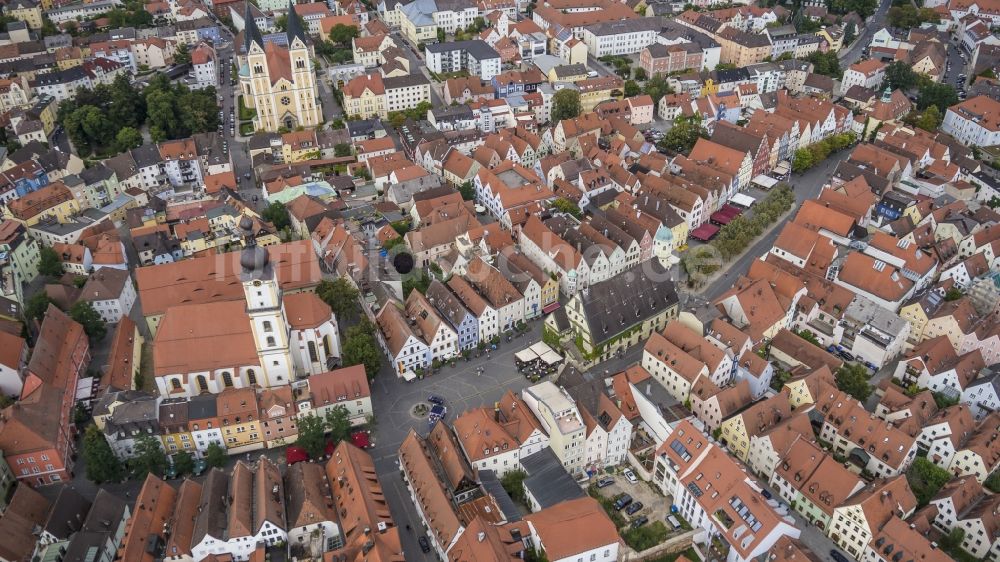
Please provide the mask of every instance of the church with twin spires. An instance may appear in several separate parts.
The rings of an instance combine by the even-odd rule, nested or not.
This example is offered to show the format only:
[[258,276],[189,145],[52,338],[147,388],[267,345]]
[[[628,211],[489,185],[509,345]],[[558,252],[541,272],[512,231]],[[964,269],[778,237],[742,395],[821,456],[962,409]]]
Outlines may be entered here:
[[317,83],[312,60],[313,52],[303,25],[290,0],[287,11],[287,29],[285,33],[262,36],[253,16],[248,1],[244,20],[243,51],[238,55],[239,83],[245,106],[257,112],[253,122],[256,131],[277,131],[282,128],[293,130],[298,127],[316,127],[322,122],[322,110],[318,95]]

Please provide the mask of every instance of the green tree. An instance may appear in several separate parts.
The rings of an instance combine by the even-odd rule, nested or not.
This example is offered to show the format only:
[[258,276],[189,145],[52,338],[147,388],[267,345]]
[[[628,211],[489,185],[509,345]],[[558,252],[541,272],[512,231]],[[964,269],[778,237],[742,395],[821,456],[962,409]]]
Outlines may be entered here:
[[188,64],[191,63],[191,54],[189,49],[187,45],[182,43],[175,49],[174,58],[174,63],[178,65]]
[[837,386],[840,390],[848,394],[862,402],[866,400],[873,390],[868,381],[868,370],[862,365],[854,363],[845,363],[837,372],[835,377]]
[[222,446],[215,442],[211,442],[206,449],[205,456],[206,465],[210,468],[220,468],[226,465],[228,457],[226,450]]
[[907,480],[918,502],[918,508],[926,505],[952,477],[948,471],[937,466],[930,461],[923,457],[917,457],[906,473]]
[[120,481],[122,477],[122,465],[115,455],[100,429],[95,425],[89,425],[85,431],[83,439],[83,457],[85,462],[87,478],[96,484],[101,484],[107,482]]
[[42,247],[40,251],[40,259],[38,268],[39,274],[55,278],[62,276],[63,272],[63,268],[59,254],[53,249],[49,247]]
[[179,475],[191,474],[194,472],[195,464],[193,457],[186,451],[181,451],[174,454],[172,458],[175,471]]
[[288,24],[288,14],[282,14],[274,19],[274,25],[277,30],[281,32],[286,32]]
[[438,44],[439,43],[444,43],[446,40],[446,34],[444,29],[439,27],[437,30],[437,34],[436,35]]
[[351,425],[349,412],[342,404],[326,410],[324,421],[325,428],[329,432],[331,441],[335,444],[348,438],[350,434]]
[[887,22],[892,26],[907,29],[918,27],[921,23],[918,11],[916,7],[910,3],[906,3],[901,6],[895,6],[890,8],[887,14]]
[[564,88],[553,95],[551,114],[551,121],[558,122],[567,119],[571,119],[580,115],[582,109],[581,107],[579,91],[568,88]]
[[854,41],[857,36],[857,28],[855,23],[853,21],[847,22],[844,26],[843,45],[846,46],[850,45]]
[[847,14],[853,11],[857,13],[863,19],[867,19],[875,13],[879,5],[879,0],[829,0],[828,5],[830,11],[836,14]]
[[792,171],[795,173],[801,173],[813,167],[816,163],[813,157],[813,153],[806,148],[796,150],[793,160]]
[[343,278],[338,278],[332,281],[326,280],[322,280],[316,290],[317,294],[324,302],[328,304],[337,316],[339,322],[343,322],[344,319],[352,319],[356,316],[359,309],[358,298],[359,300],[359,292],[350,282]]
[[900,61],[894,61],[885,67],[884,84],[893,90],[900,89],[905,91],[910,89],[917,85],[918,80],[918,76],[907,63]]
[[997,470],[988,476],[984,483],[984,486],[991,491],[995,493],[1000,493],[1000,470]]
[[325,433],[325,424],[323,419],[313,414],[310,414],[299,418],[296,424],[298,433],[297,436],[296,445],[304,449],[311,459],[315,459],[320,458],[324,452],[326,440]]
[[648,73],[642,68],[636,68],[634,72],[634,76],[635,80],[644,81],[648,79]]
[[168,463],[165,453],[159,440],[151,434],[142,433],[135,440],[135,444],[133,449],[134,455],[131,461],[131,465],[134,477],[141,480],[145,478],[147,474],[154,474],[155,476],[162,477]]
[[461,184],[458,189],[464,201],[475,201],[475,188],[472,181],[466,181]]
[[106,332],[106,327],[105,322],[89,301],[79,300],[70,307],[69,314],[71,318],[82,326],[86,334],[93,340],[98,341],[102,340]]
[[663,138],[659,141],[657,146],[662,150],[678,153],[685,154],[689,153],[696,143],[699,138],[709,138],[707,131],[702,124],[702,118],[699,112],[690,116],[680,116],[675,120],[671,129],[664,134]]
[[552,201],[551,205],[553,209],[569,214],[577,218],[581,218],[582,213],[577,203],[565,198],[560,197]]
[[141,94],[129,80],[126,74],[119,74],[109,88],[109,97],[110,103],[107,107],[108,118],[118,127],[131,127],[137,129],[145,122],[146,118],[145,102]]
[[382,355],[374,336],[374,326],[365,318],[359,324],[348,329],[346,333],[342,356],[343,366],[363,365],[369,380],[373,380],[381,366]]
[[328,35],[330,41],[337,45],[344,47],[348,47],[352,44],[352,40],[359,36],[359,28],[353,25],[335,24],[331,29]]
[[23,313],[26,320],[36,320],[41,322],[48,308],[52,301],[44,291],[40,291],[28,299],[23,310]]
[[672,90],[664,77],[660,74],[656,74],[647,80],[643,87],[643,93],[649,95],[653,100],[654,104],[658,104],[660,99],[665,95],[672,93]]
[[351,156],[352,152],[352,148],[350,144],[346,143],[339,143],[334,146],[335,156],[338,157],[346,157]]
[[522,470],[514,470],[506,473],[500,480],[502,487],[513,500],[521,504],[527,505],[527,499],[523,483],[528,474]]
[[42,26],[41,31],[41,36],[44,37],[55,35],[58,35],[60,32],[53,22],[47,16],[43,16]]
[[795,333],[800,337],[819,347],[822,347],[820,343],[813,332],[806,330],[802,330]]
[[639,85],[636,81],[632,80],[626,80],[624,84],[623,92],[625,97],[631,97],[636,96],[641,94],[641,89]]
[[936,106],[942,116],[949,107],[958,103],[959,99],[956,91],[951,85],[925,80],[919,90],[917,102],[917,109],[923,110],[932,106]]
[[272,224],[278,230],[283,230],[291,226],[291,221],[290,216],[286,207],[283,203],[277,201],[272,203],[261,212],[261,217]]
[[926,131],[936,132],[942,121],[941,112],[935,104],[926,109],[919,115],[914,123],[916,126]]
[[130,127],[123,127],[118,132],[115,139],[115,147],[120,152],[125,152],[131,149],[139,147],[143,144],[143,138],[140,132],[134,128]]
[[960,299],[963,295],[960,289],[953,287],[947,291],[944,297],[945,301],[952,301]]
[[813,51],[806,59],[813,64],[815,73],[832,77],[840,80],[843,73],[840,67],[838,58],[836,52],[830,51],[825,53],[818,51]]

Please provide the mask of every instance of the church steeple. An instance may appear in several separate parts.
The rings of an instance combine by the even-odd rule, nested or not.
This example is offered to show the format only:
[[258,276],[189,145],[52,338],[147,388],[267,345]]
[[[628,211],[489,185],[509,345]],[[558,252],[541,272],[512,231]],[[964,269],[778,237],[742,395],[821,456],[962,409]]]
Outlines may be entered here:
[[287,37],[289,46],[293,44],[294,39],[298,38],[304,44],[306,44],[306,34],[302,26],[301,21],[294,8],[295,4],[294,0],[289,0],[287,11]]
[[244,20],[244,46],[246,53],[249,53],[253,44],[256,44],[259,48],[263,49],[263,40],[252,11],[253,6],[250,1],[246,1]]

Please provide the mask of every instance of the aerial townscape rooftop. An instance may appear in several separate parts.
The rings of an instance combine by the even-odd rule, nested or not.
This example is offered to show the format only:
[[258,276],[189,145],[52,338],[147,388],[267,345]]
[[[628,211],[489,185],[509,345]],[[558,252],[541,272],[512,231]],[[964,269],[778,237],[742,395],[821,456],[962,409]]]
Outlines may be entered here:
[[0,22],[0,562],[619,562],[893,562],[1000,561],[1000,0],[852,1],[668,0],[10,0]]

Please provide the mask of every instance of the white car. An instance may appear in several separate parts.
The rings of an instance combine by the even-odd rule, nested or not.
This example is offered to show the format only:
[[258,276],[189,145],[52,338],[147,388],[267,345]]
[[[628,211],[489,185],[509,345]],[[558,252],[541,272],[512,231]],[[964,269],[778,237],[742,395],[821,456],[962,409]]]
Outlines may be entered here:
[[622,473],[625,478],[629,483],[633,484],[637,484],[638,480],[635,474],[629,469],[624,469]]

